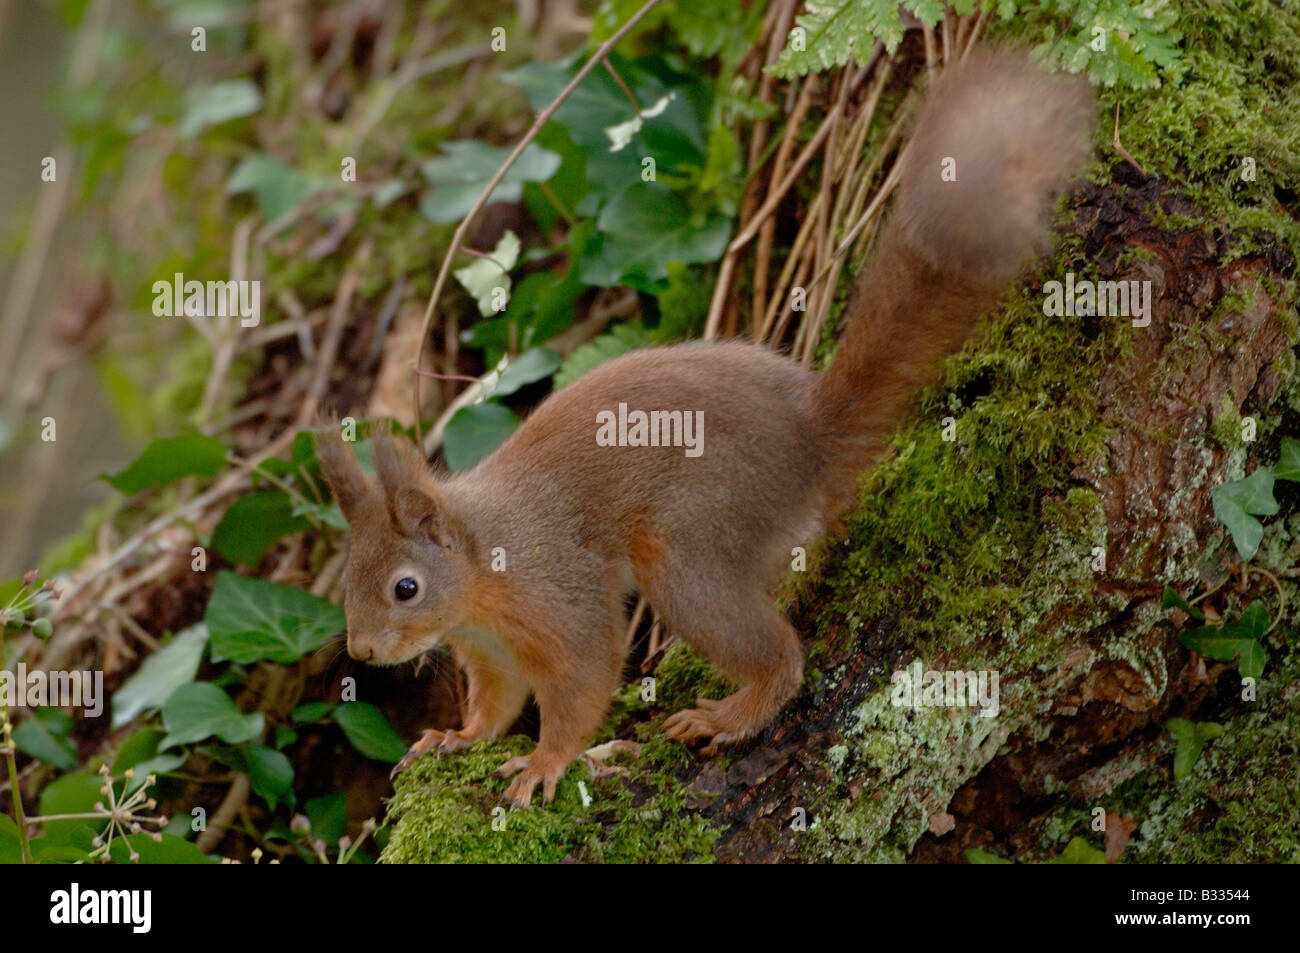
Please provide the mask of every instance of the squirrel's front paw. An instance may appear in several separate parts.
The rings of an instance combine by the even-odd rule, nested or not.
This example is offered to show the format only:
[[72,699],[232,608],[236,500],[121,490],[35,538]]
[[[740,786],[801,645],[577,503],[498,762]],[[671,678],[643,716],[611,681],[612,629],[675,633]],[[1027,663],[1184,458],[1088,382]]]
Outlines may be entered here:
[[557,767],[540,760],[535,752],[531,755],[511,757],[495,772],[499,777],[506,778],[517,774],[502,798],[514,807],[523,808],[530,806],[534,789],[540,782],[543,787],[543,804],[549,803],[553,800],[558,780],[563,773],[566,766],[561,764]]
[[435,748],[440,756],[468,747],[473,743],[471,739],[466,738],[454,730],[441,731],[436,729],[426,729],[405,755],[390,772],[390,780],[408,768],[430,750]]

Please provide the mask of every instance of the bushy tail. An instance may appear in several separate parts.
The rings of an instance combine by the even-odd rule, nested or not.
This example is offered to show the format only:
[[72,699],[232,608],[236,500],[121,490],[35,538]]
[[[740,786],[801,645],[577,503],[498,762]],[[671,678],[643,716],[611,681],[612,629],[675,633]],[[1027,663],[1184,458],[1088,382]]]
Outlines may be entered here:
[[1086,81],[1060,78],[1033,66],[1021,51],[975,49],[964,63],[946,69],[928,94],[901,162],[897,194],[867,268],[854,289],[847,332],[831,367],[818,378],[814,397],[826,451],[828,503],[837,511],[849,503],[859,473],[876,459],[884,439],[943,357],[959,349],[977,320],[1016,277],[1031,256],[1044,252],[1052,210],[1067,181],[1085,167],[1095,121],[1094,102]]

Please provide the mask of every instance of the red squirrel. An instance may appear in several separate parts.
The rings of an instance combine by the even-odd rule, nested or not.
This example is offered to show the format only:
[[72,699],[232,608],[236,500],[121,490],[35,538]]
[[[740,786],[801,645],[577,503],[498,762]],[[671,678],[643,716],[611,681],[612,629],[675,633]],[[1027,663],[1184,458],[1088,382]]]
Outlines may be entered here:
[[[318,445],[322,469],[353,531],[344,584],[348,650],[354,658],[381,665],[400,664],[444,643],[467,674],[468,694],[462,728],[426,731],[399,768],[432,748],[444,754],[505,733],[532,694],[540,708],[540,739],[533,753],[508,759],[498,773],[510,777],[506,800],[526,807],[539,783],[548,803],[565,768],[583,752],[606,713],[624,667],[625,594],[638,589],[676,635],[736,680],[737,692],[670,715],[663,728],[671,739],[704,745],[705,756],[762,730],[801,686],[804,666],[800,637],[771,598],[794,549],[834,522],[854,500],[855,486],[940,360],[961,347],[979,318],[1043,247],[1054,202],[1088,159],[1095,116],[1087,82],[1044,74],[1017,51],[981,49],[941,73],[924,103],[901,163],[896,198],[851,299],[844,338],[828,370],[818,373],[759,344],[699,342],[635,351],[604,363],[546,399],[498,449],[466,473],[436,476],[411,442],[382,435],[375,440],[375,482],[365,475],[335,429],[327,428]],[[693,445],[611,445],[611,419],[634,412],[678,411],[698,428]],[[653,419],[665,438],[677,435],[662,416]]]

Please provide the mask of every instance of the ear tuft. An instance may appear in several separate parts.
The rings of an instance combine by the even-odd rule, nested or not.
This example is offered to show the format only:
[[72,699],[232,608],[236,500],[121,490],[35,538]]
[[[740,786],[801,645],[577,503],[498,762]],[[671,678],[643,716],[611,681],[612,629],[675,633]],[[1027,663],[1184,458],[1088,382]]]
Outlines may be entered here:
[[337,420],[326,420],[320,422],[321,430],[316,439],[316,453],[321,465],[322,472],[346,518],[351,522],[362,499],[372,492],[372,486],[358,464],[354,451],[341,438]]
[[385,496],[392,500],[402,488],[412,485],[423,487],[431,482],[427,462],[422,454],[410,441],[397,437],[385,430],[376,430],[372,436],[375,470]]

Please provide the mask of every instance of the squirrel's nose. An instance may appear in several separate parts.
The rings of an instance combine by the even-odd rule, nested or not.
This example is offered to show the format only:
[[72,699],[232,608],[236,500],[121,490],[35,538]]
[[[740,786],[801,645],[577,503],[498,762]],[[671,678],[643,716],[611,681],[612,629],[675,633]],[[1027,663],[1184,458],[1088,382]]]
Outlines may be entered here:
[[369,661],[373,656],[373,648],[360,649],[351,642],[348,642],[348,650],[349,654],[353,659],[361,661]]

